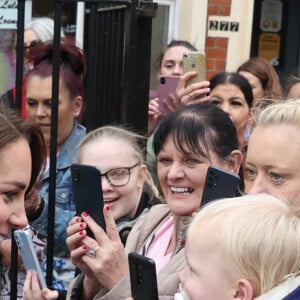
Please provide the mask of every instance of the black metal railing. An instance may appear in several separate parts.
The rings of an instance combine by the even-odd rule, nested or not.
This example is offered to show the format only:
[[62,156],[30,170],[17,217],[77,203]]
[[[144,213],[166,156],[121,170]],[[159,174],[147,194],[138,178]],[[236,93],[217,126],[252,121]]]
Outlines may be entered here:
[[87,112],[88,117],[85,121],[89,130],[104,124],[127,124],[142,132],[146,133],[147,123],[147,114],[150,72],[151,38],[152,17],[156,14],[157,4],[150,1],[92,1],[87,3],[84,47],[86,51],[88,68],[86,79],[86,90]]
[[[123,124],[129,126],[142,133],[147,132],[147,119],[150,67],[152,18],[156,16],[157,4],[150,0],[115,1],[87,0],[83,1],[71,0],[55,0],[54,13],[54,49],[52,101],[50,162],[49,205],[47,249],[47,285],[52,286],[54,230],[55,215],[56,161],[57,129],[59,72],[60,36],[62,5],[66,2],[85,2],[84,50],[87,56],[87,72],[85,80],[85,89],[86,113],[83,121],[88,130],[107,124]],[[22,104],[24,21],[25,0],[18,0],[17,47],[16,80],[16,105],[20,110]],[[11,300],[17,299],[17,248],[14,240],[12,244],[11,289]]]

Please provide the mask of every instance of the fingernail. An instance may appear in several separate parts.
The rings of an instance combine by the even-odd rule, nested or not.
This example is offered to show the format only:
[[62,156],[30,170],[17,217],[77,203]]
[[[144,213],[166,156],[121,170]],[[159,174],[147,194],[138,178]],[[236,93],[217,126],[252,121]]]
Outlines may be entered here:
[[81,218],[79,217],[77,217],[76,220],[76,222],[81,222]]
[[78,233],[81,235],[85,234],[84,233],[84,231],[82,230]]
[[84,228],[85,224],[83,223],[81,223],[80,226],[80,228]]
[[84,212],[83,211],[82,216],[87,217],[90,215],[86,212]]
[[108,205],[105,206],[106,211],[110,211],[110,206]]
[[84,251],[85,249],[85,252],[88,248],[88,246],[87,245],[83,245],[82,247]]

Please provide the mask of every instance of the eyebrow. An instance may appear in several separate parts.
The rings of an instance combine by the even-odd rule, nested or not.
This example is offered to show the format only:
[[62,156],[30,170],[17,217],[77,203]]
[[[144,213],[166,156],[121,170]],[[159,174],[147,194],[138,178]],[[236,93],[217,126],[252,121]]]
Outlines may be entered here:
[[[31,101],[36,101],[37,103],[38,100],[34,98],[28,97],[26,98],[27,102],[28,100]],[[46,99],[42,99],[43,102],[50,101],[52,101],[52,98],[48,98]]]
[[175,61],[175,59],[169,59],[164,61],[166,63],[174,63]]
[[22,182],[16,181],[9,181],[5,182],[4,180],[3,184],[12,185],[16,186],[21,190],[25,190],[27,187],[27,185]]

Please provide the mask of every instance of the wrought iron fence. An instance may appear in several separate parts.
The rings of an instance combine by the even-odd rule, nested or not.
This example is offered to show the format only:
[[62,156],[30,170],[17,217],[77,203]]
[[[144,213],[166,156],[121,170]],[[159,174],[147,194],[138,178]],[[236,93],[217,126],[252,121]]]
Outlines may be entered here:
[[[147,129],[147,117],[149,85],[152,18],[156,16],[157,4],[150,0],[131,0],[125,1],[113,0],[109,1],[93,0],[78,1],[74,0],[55,0],[54,10],[54,46],[52,100],[51,130],[50,167],[49,200],[47,254],[47,274],[46,279],[48,287],[52,285],[54,232],[55,213],[56,163],[58,99],[60,43],[60,34],[62,11],[62,5],[66,2],[85,2],[84,48],[87,58],[87,72],[85,80],[85,88],[86,114],[83,120],[88,130],[107,124],[125,124],[133,128],[141,133],[145,133]],[[16,106],[21,109],[22,98],[23,68],[24,20],[25,0],[18,0],[17,47],[16,88]],[[17,249],[14,239],[12,243],[11,290],[11,300],[17,299]]]

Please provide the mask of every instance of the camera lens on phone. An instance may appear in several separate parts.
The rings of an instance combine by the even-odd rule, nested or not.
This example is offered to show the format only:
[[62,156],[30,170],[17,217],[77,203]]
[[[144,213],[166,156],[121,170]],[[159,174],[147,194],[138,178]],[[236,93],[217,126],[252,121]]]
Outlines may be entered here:
[[161,84],[165,84],[165,77],[161,77],[160,80]]

